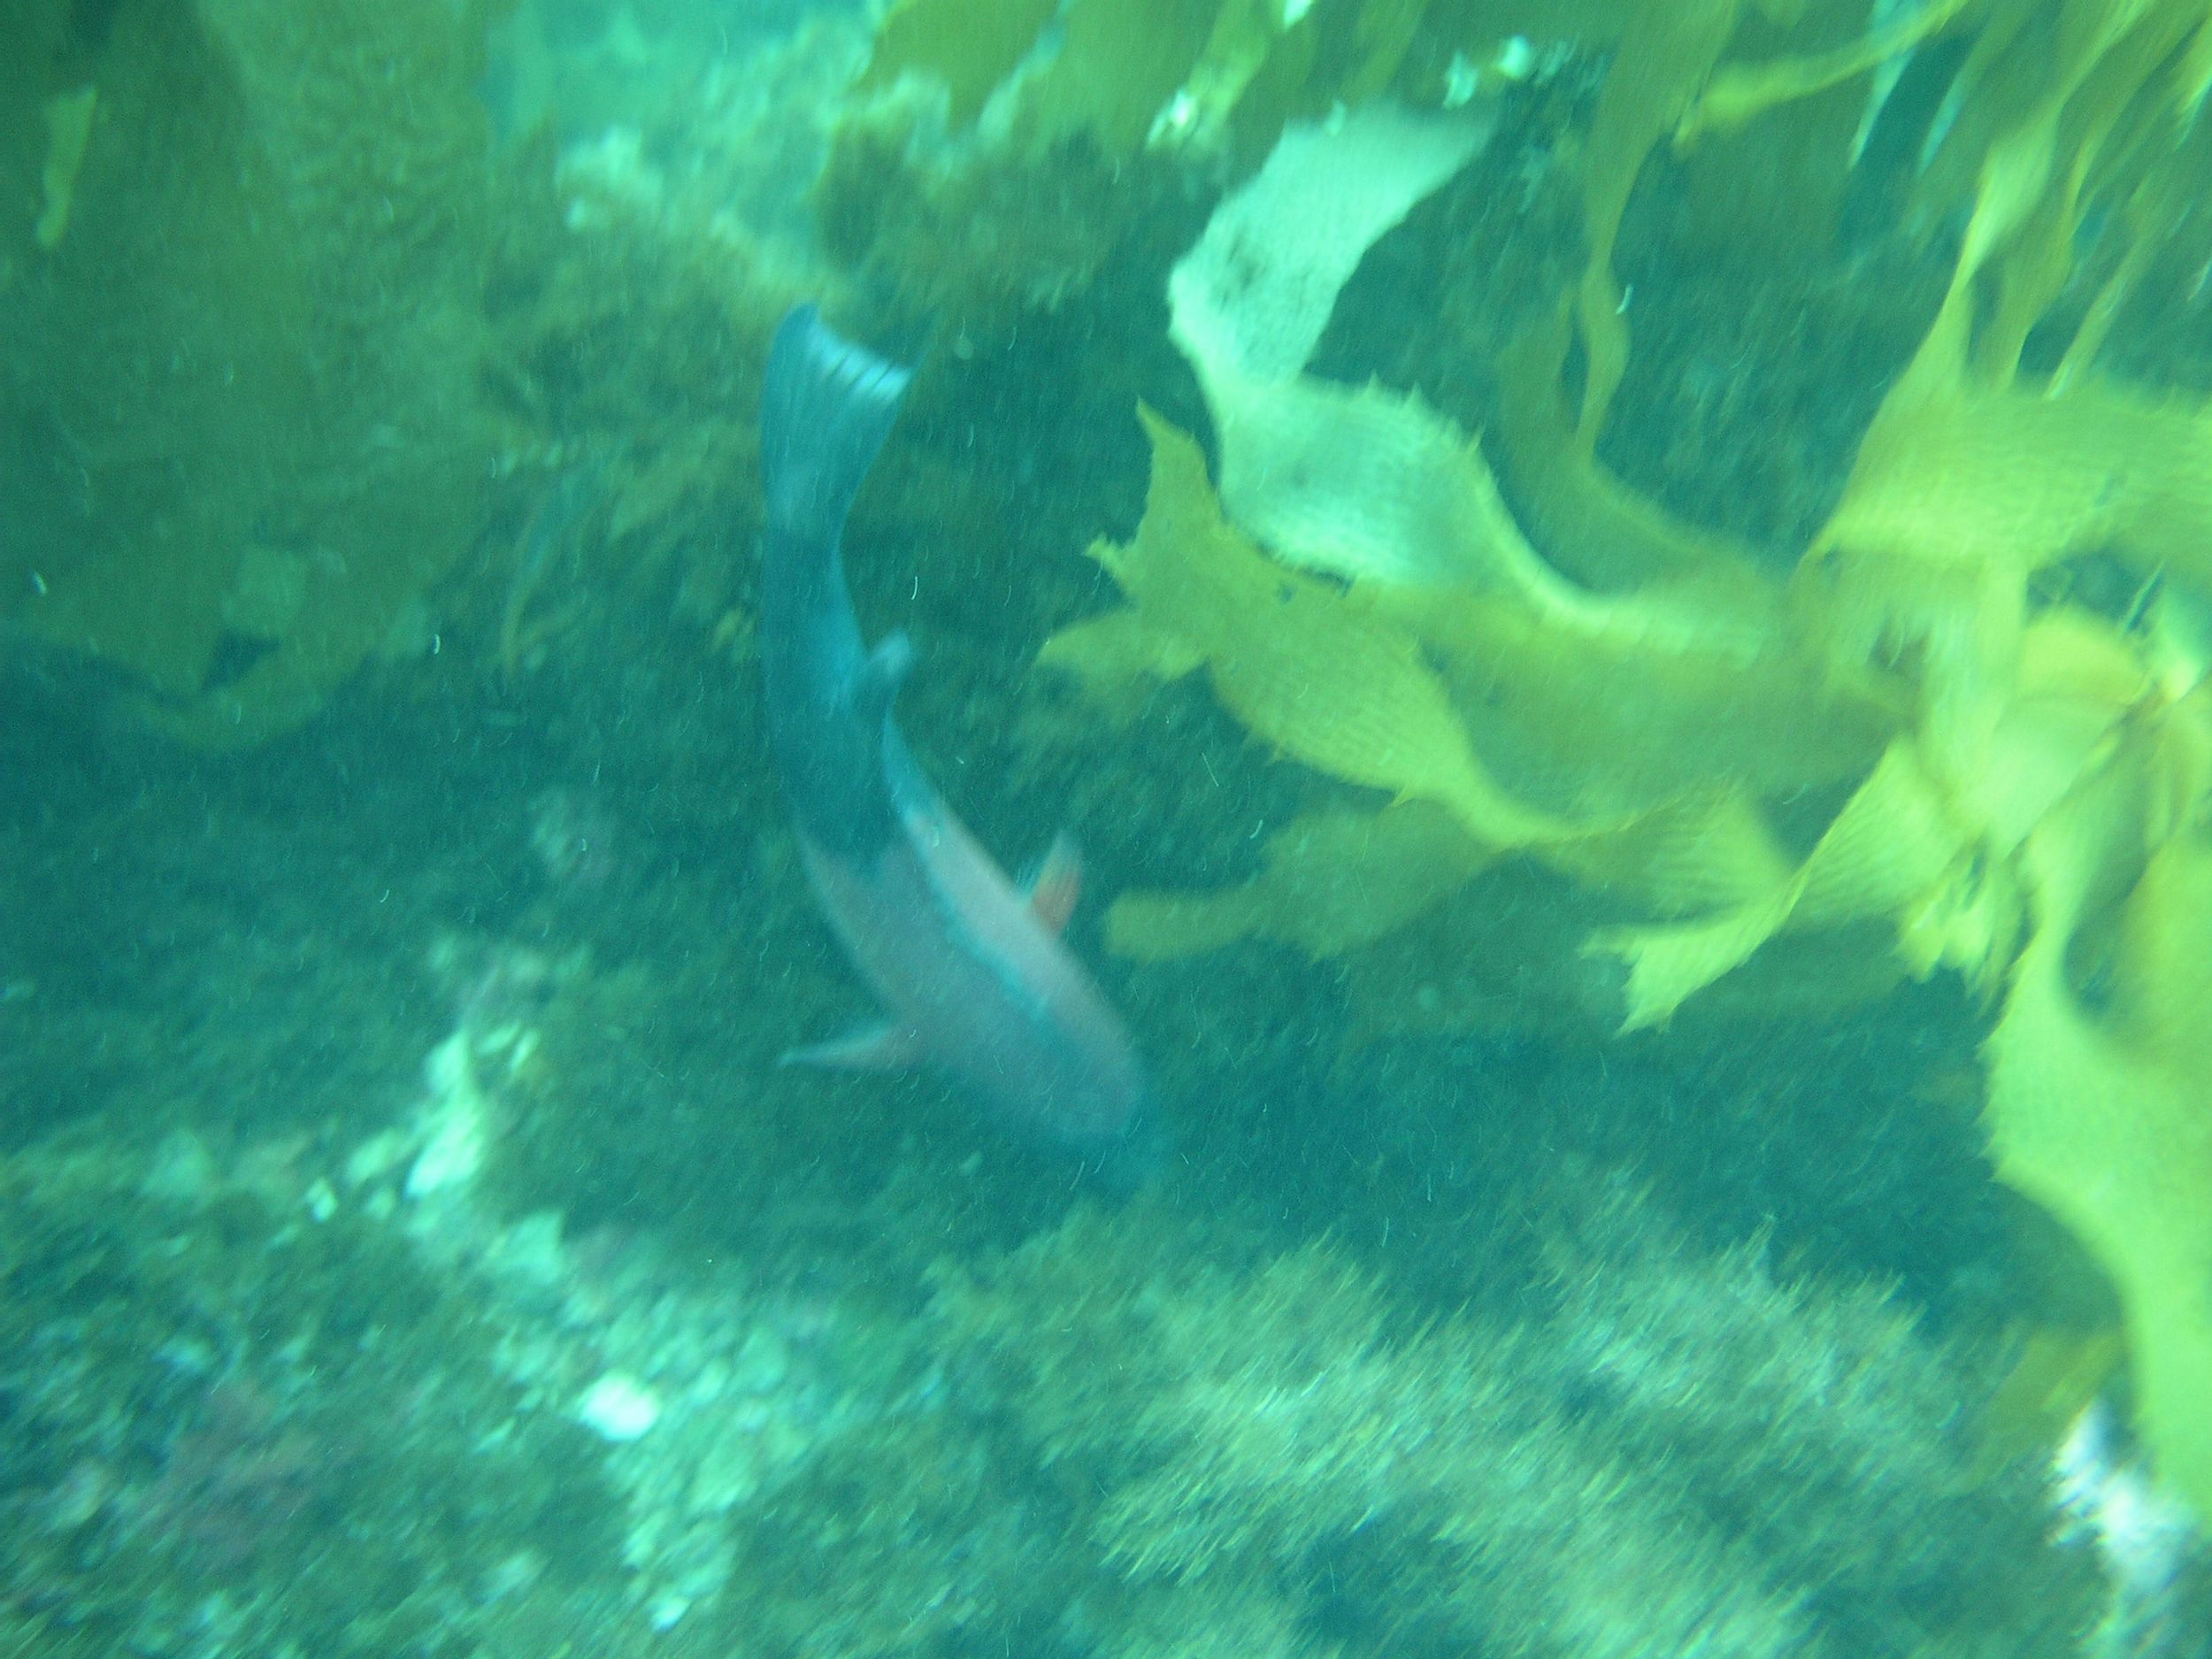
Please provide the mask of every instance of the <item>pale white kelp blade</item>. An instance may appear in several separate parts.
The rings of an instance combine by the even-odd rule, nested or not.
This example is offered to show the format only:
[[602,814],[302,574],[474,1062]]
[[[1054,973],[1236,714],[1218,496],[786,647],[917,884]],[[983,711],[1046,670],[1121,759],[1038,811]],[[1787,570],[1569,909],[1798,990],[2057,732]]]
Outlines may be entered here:
[[1488,140],[1493,122],[1477,110],[1425,115],[1386,104],[1372,104],[1322,122],[1287,125],[1264,166],[1217,208],[1199,242],[1175,266],[1169,281],[1173,338],[1204,380],[1218,368],[1264,380],[1289,379],[1303,370],[1321,336],[1341,289],[1373,243],[1451,176]]

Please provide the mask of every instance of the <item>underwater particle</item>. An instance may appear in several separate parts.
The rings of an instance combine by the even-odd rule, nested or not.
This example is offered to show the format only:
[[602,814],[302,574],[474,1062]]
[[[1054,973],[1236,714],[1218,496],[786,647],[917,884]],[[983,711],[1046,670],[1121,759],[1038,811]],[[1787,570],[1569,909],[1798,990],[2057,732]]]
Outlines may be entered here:
[[43,111],[49,136],[48,150],[42,178],[44,205],[33,232],[37,247],[50,253],[58,248],[66,233],[75,186],[88,145],[97,102],[97,87],[88,85],[74,91],[57,95],[46,102]]
[[659,1396],[649,1386],[626,1372],[616,1371],[604,1374],[588,1389],[576,1405],[577,1419],[612,1443],[630,1443],[641,1438],[657,1424],[663,1409]]

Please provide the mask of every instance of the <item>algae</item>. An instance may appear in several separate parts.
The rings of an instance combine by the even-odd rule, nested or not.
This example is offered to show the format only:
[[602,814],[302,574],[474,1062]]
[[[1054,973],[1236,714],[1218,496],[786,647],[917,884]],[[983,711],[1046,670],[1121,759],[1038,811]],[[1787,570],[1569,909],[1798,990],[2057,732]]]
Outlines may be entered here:
[[[1564,361],[1556,330],[1532,326],[1498,365],[1502,444],[1547,549],[1530,543],[1462,427],[1410,391],[1341,388],[1306,372],[1318,323],[1269,324],[1285,269],[1310,279],[1297,315],[1324,316],[1351,262],[1300,256],[1295,212],[1256,216],[1271,171],[1229,200],[1168,285],[1175,338],[1199,373],[1221,450],[1217,502],[1193,446],[1154,419],[1154,491],[1136,539],[1100,551],[1135,613],[1071,629],[1044,654],[1112,705],[1202,659],[1222,706],[1263,744],[1327,778],[1398,797],[1386,810],[1321,795],[1241,887],[1125,896],[1109,930],[1117,948],[1156,959],[1262,936],[1363,965],[1453,949],[1424,918],[1447,910],[1499,949],[1556,959],[1562,931],[1619,964],[1622,1025],[1654,1026],[1794,932],[1887,952],[1889,974],[1955,972],[1993,1009],[1987,1114],[1999,1172],[2069,1225],[2127,1303],[2141,1425],[2165,1472],[2203,1512],[2212,1502],[2197,1432],[2176,1401],[2212,1394],[2212,1365],[2175,1286],[2204,1282],[2196,1226],[2157,1197],[2170,1164],[2193,1168],[2194,1132],[2124,1001],[2090,1011],[2079,939],[2143,935],[2138,900],[2188,871],[2206,811],[2198,652],[2181,641],[2206,587],[2212,445],[2202,393],[2101,370],[2176,225],[2212,21],[2200,4],[1932,4],[1863,29],[1834,7],[1716,4],[1685,13],[1643,8],[1591,24],[1620,44],[1590,117],[1580,173],[1585,263],[1567,286],[1581,354]],[[1617,390],[1633,369],[1617,248],[1647,159],[1661,145],[1745,146],[1799,106],[1803,132],[1840,132],[1833,94],[1947,35],[1962,53],[1912,188],[1922,215],[1956,214],[1965,228],[1921,341],[1857,442],[1848,478],[1786,586],[1770,555],[1666,516],[1610,472],[1598,448]],[[2140,584],[2131,608],[2070,603],[2048,574],[2096,556]],[[2147,941],[2137,999],[2185,1005],[2195,970]],[[2093,800],[2110,818],[2094,854],[2068,855],[2067,826]],[[2066,1156],[2008,1152],[2063,1118]],[[1294,125],[1277,150],[1289,177],[1325,176],[1289,158],[1311,139]],[[1466,838],[1409,833],[1437,806]],[[1579,417],[1561,411],[1567,376],[1580,377]],[[1859,149],[1838,142],[1829,169],[1840,177]]]
[[[581,1430],[527,1406],[499,1376],[473,1300],[427,1271],[388,1225],[351,1211],[313,1218],[300,1201],[299,1141],[232,1150],[181,1132],[156,1147],[132,1147],[109,1126],[110,1143],[50,1144],[0,1163],[7,1221],[0,1234],[0,1274],[8,1286],[5,1384],[23,1433],[6,1461],[19,1517],[0,1548],[0,1578],[31,1631],[12,1652],[210,1649],[274,1653],[304,1643],[333,1654],[457,1651],[457,1608],[471,1606],[513,1551],[579,1575],[610,1548],[591,1518],[597,1482]],[[517,1609],[467,1615],[479,1637]],[[412,1384],[412,1401],[399,1409],[398,1378]]]
[[[18,624],[121,671],[131,703],[155,723],[195,745],[236,748],[298,725],[379,651],[405,649],[411,616],[477,534],[488,447],[474,376],[482,354],[483,118],[471,94],[482,20],[473,6],[268,6],[241,1],[192,9],[127,8],[96,49],[25,65],[33,75],[65,65],[96,90],[98,111],[68,192],[67,227],[15,283],[5,379],[11,441],[2,458],[24,526],[5,549],[4,607]],[[263,577],[280,564],[291,600],[268,603]]]
[[[2040,821],[2024,851],[2035,927],[2016,964],[2006,1010],[1991,1039],[1988,1121],[2000,1175],[2056,1215],[2093,1253],[2110,1276],[2124,1309],[2135,1419],[2165,1479],[2202,1510],[2212,1490],[2212,1427],[2203,1409],[2205,1379],[2212,1374],[2212,1328],[2203,1289],[2212,1279],[2212,1219],[2200,1198],[2212,1172],[2212,1140],[2195,1040],[2208,986],[2204,946],[2212,856],[2198,834],[2177,836],[2144,856],[2138,840],[2147,792],[2159,789],[2155,733],[2123,745]],[[2133,876],[2124,900],[2109,1002],[2093,1010],[2064,965],[2115,864]]]
[[50,145],[42,176],[42,206],[32,235],[40,250],[52,252],[65,236],[77,179],[97,109],[98,88],[90,85],[73,92],[56,94],[44,106]]
[[1155,449],[1154,486],[1144,526],[1127,546],[1101,543],[1092,550],[1150,623],[1176,632],[1204,662],[1223,703],[1281,752],[1349,781],[1444,805],[1481,843],[1507,848],[1565,832],[1506,796],[1481,768],[1454,712],[1443,682],[1423,661],[1416,638],[1354,595],[1271,564],[1217,516],[1196,445],[1148,411],[1144,416]]
[[2010,1600],[2008,1631],[1975,1630],[1977,1586],[2016,1578],[2004,1552],[2042,1548],[1994,1489],[1956,1479],[1970,1449],[1950,1410],[1966,1374],[1876,1290],[1790,1281],[1749,1250],[1701,1257],[1631,1184],[1578,1170],[1540,1201],[1545,1260],[1538,1286],[1498,1286],[1495,1307],[1425,1311],[1335,1244],[1258,1250],[1248,1238],[1190,1239],[1187,1222],[1081,1214],[998,1260],[941,1270],[934,1318],[1009,1411],[1019,1441],[1057,1474],[1067,1525],[1107,1572],[1146,1595],[1086,1598],[1148,1624],[1174,1609],[1203,1626],[1227,1609],[1249,1611],[1271,1652],[1450,1649],[1474,1641],[1498,1654],[1860,1652],[2064,1652],[2079,1582]]

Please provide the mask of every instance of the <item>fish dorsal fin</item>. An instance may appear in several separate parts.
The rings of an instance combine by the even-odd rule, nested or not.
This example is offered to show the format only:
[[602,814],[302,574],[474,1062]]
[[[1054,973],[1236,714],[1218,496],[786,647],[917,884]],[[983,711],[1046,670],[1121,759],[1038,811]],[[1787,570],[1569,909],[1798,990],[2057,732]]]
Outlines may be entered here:
[[1081,856],[1072,839],[1064,833],[1056,836],[1026,885],[1027,899],[1033,913],[1048,932],[1056,935],[1064,932],[1079,900],[1082,882]]

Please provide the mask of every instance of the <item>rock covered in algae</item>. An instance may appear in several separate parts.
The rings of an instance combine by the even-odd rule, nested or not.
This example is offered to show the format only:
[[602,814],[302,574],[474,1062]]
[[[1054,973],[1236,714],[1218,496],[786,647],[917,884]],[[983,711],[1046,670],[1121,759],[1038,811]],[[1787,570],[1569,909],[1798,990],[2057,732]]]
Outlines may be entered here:
[[938,1307],[954,1348],[971,1351],[1125,1602],[1114,1602],[1141,1629],[1176,1606],[1198,1627],[1225,1607],[1256,1608],[1267,1652],[1359,1651],[1409,1642],[1506,1655],[2066,1654],[2085,1588],[2081,1573],[2045,1555],[2034,1482],[2013,1477],[1978,1484],[1961,1397],[1973,1373],[1877,1289],[1781,1279],[1755,1248],[1703,1256],[1627,1186],[1598,1179],[1552,1235],[1548,1275],[1509,1311],[1423,1314],[1333,1245],[1309,1244],[1268,1258],[1225,1240],[1194,1241],[1156,1217],[1082,1216],[980,1271],[945,1273]]

